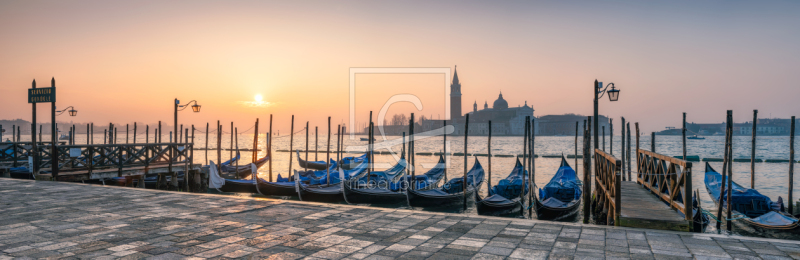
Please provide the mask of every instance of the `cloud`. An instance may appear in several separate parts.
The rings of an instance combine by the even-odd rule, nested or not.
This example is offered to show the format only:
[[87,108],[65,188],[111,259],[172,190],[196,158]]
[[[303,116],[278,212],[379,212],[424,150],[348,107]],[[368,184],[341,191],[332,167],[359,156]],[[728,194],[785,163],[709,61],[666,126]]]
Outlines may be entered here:
[[265,108],[275,105],[277,104],[273,102],[261,101],[237,101],[236,103],[240,105],[245,107],[256,108]]

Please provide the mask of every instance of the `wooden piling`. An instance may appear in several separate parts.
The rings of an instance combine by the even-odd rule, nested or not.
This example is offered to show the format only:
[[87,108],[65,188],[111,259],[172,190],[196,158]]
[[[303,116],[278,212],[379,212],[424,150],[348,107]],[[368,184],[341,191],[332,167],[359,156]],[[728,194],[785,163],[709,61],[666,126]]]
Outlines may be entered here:
[[309,161],[308,162],[309,144],[309,122],[308,120],[305,129],[306,133],[305,146],[305,155],[306,167],[303,168],[306,170],[308,170],[307,166]]
[[[591,155],[590,145],[591,147],[591,137],[590,133],[591,129],[588,125],[584,124],[585,128],[584,130],[583,143],[583,169],[584,167],[583,181],[584,185],[583,190],[583,223],[588,225],[591,212],[590,207],[592,202],[591,199]],[[588,118],[588,122],[592,122],[592,119],[590,115]]]
[[[90,144],[93,144],[93,136],[94,132],[93,123],[90,123],[90,134],[89,138]],[[41,141],[41,137],[40,135],[40,139]],[[40,132],[41,134],[41,131]]]
[[[204,160],[206,165],[210,164],[209,163],[208,158],[209,145],[208,147],[209,141],[209,136],[210,132],[209,129],[209,125],[208,121],[206,125],[205,138],[205,147]],[[149,129],[149,126],[148,127]]]
[[[467,175],[468,171],[467,168],[468,160],[467,162],[468,152],[468,137],[469,115],[471,114],[466,114],[465,122],[464,143],[464,164],[463,179],[462,177],[463,183],[462,187],[463,193],[463,209],[466,210],[467,208]],[[413,119],[413,115],[412,113],[412,117]]]
[[687,132],[686,125],[686,112],[683,112],[682,129],[682,156],[683,160],[686,160],[687,153],[686,140],[686,130]]
[[790,156],[789,175],[789,179],[788,202],[787,200],[788,206],[788,213],[792,215],[794,214],[793,208],[794,204],[793,195],[793,173],[795,161],[794,160],[794,147],[795,125],[795,116],[791,117],[790,141]]
[[[43,142],[43,134],[42,136],[43,130],[43,125],[39,125],[39,141],[42,142]],[[12,137],[13,139],[13,136]]]
[[488,131],[487,152],[488,167],[487,176],[487,197],[493,195],[491,194],[492,182],[492,178],[491,174],[492,170],[491,157],[492,159],[491,147],[491,143],[492,123],[490,119],[488,122]]
[[[292,160],[294,152],[293,149],[293,140],[294,130],[293,132],[294,126],[294,116],[293,114],[291,119],[290,138],[290,143],[289,156],[290,154],[289,163],[289,169],[288,174],[291,175],[292,175]],[[297,177],[296,175],[295,178]]]
[[[412,139],[413,137],[413,120],[409,118],[409,140],[407,152],[407,156],[406,157],[407,163],[411,163],[410,162],[414,152],[413,151]],[[411,169],[410,164],[408,165],[410,166],[406,167],[406,172],[408,176],[411,176]]]
[[[232,136],[235,136],[234,141],[231,143],[236,143],[235,148],[238,154],[239,149],[238,144],[238,127],[235,127],[232,132]],[[235,161],[235,163],[236,167],[234,168],[236,177],[238,179],[239,174],[238,169],[239,171],[239,162],[241,158],[240,159]],[[257,150],[256,146],[257,142],[258,141],[254,141],[254,150]],[[250,174],[254,174],[256,173],[252,173]],[[257,135],[258,134],[254,135],[257,136]],[[230,149],[233,150],[233,149],[234,148]]]
[[[628,151],[626,155],[628,164],[627,162],[628,177],[628,181],[633,181],[631,175],[632,170],[631,165],[631,133],[630,122],[628,122],[626,126],[627,128],[627,149]],[[638,161],[638,157],[637,155],[637,159]]]
[[[235,133],[234,122],[231,122],[230,127],[230,136],[229,153],[229,157],[232,161],[233,158],[234,152],[234,137]],[[256,138],[258,132],[256,131],[254,134],[254,140],[258,138]],[[236,145],[238,146],[238,141]],[[238,179],[238,175],[237,173],[237,177]]]
[[220,123],[220,120],[218,120],[217,125],[216,132],[217,130],[217,143],[216,147],[217,151],[217,167],[219,172],[221,173],[221,163],[222,165],[221,158],[221,143],[222,127]]
[[626,154],[627,151],[625,147],[625,118],[621,116],[621,166],[622,170],[621,173],[622,181],[626,181],[625,174],[626,165],[625,163],[627,159],[626,157],[627,153]]
[[[448,170],[447,163],[447,143],[446,139],[447,135],[446,131],[447,125],[447,120],[443,120],[443,156],[445,164],[444,171],[443,170],[444,178],[444,183],[447,183],[448,179],[447,178],[447,168]],[[489,131],[491,135],[491,121],[489,121]],[[491,157],[491,153],[489,153],[490,158]]]
[[[274,158],[271,153],[272,153],[272,139],[273,127],[272,129],[273,116],[274,115],[270,114],[269,126],[268,141],[267,147],[268,149],[267,151],[270,158],[268,162],[268,166],[269,180],[271,182],[273,181],[272,174],[272,162]],[[291,155],[291,151],[290,149],[290,153]]]
[[[755,189],[755,176],[754,178],[755,172],[755,161],[756,147],[757,119],[758,110],[754,110],[753,116],[752,127],[751,153],[751,189]],[[789,204],[792,204],[791,200]]]
[[609,118],[609,154],[613,155],[613,118]]
[[531,127],[530,136],[529,141],[530,139],[530,155],[529,159],[530,161],[529,165],[530,169],[529,174],[530,174],[529,179],[530,184],[529,185],[528,202],[529,218],[533,219],[532,218],[533,210],[533,198],[534,200],[533,194],[535,182],[535,173],[536,169],[535,164],[535,155],[536,157],[535,148],[535,118],[532,117],[530,123]]
[[104,129],[104,133],[103,144],[108,144],[108,129]]
[[369,164],[367,170],[367,183],[369,183],[371,176],[372,168],[374,164],[374,156],[372,148],[372,123],[373,111],[370,111],[369,116],[369,122],[367,131],[368,145],[368,152]]
[[656,144],[655,138],[656,140],[656,134],[655,132],[651,132],[651,151],[656,152],[656,147],[655,142]]
[[412,186],[414,186],[413,183],[416,178],[415,177],[415,139],[416,135],[415,122],[415,114],[411,113],[410,121],[410,126],[411,132],[410,132],[411,154],[409,154],[409,160],[411,160],[410,168],[411,170],[411,174]]
[[[256,120],[254,132],[254,139],[252,155],[252,163],[256,163],[258,155],[259,148],[258,147],[258,140],[259,122],[259,118],[256,119]],[[237,142],[237,148],[238,146],[238,140]],[[257,173],[253,173],[251,174],[255,174]]]
[[[318,128],[319,127],[315,126],[315,151],[314,156],[315,154],[314,160],[317,161],[318,161]],[[326,163],[327,165],[327,160]]]
[[[720,192],[718,198],[718,202],[717,216],[719,220],[716,225],[717,230],[720,230],[723,217],[722,213],[723,205],[723,195],[725,191],[727,183],[726,182],[726,175],[727,171],[728,163],[727,161],[729,157],[728,153],[729,151],[730,131],[729,127],[731,118],[731,111],[729,110],[726,118],[725,137],[724,149],[723,164],[723,169],[721,173],[722,178]],[[725,222],[730,222],[729,220]]]
[[[331,127],[331,118],[329,115],[328,120],[328,133],[327,137],[326,154],[326,166],[327,184],[330,184],[330,167],[329,163],[330,159],[330,147]],[[316,149],[317,151],[319,146],[315,147],[315,160],[316,158]],[[318,136],[316,131],[317,127],[315,127],[315,137]],[[318,138],[314,138],[317,139],[318,141]],[[343,181],[345,180],[340,180]]]
[[576,174],[579,169],[578,166],[578,135],[579,125],[579,121],[576,121],[575,128],[575,139],[574,143],[575,157],[575,163],[574,165],[576,170]]
[[732,209],[732,177],[732,171],[733,151],[732,147],[733,143],[733,125],[732,112],[733,111],[729,110],[729,129],[730,135],[729,133],[730,139],[728,149],[729,149],[728,156],[728,169],[727,186],[729,187],[727,191],[727,218],[726,225],[727,231],[731,232],[732,226],[732,213],[731,209]]
[[522,159],[523,173],[523,183],[525,183],[525,178],[524,173],[527,169],[528,144],[528,140],[530,127],[529,122],[529,116],[526,116],[525,118],[523,134],[523,149],[522,153],[523,157]]
[[137,142],[137,124],[135,121],[134,124],[133,139],[133,143],[136,144]]
[[[530,179],[526,176],[525,172],[530,173],[527,167],[528,165],[529,147],[528,148],[529,143],[530,121],[529,122],[530,117],[526,115],[525,120],[524,128],[523,147],[523,166],[522,185],[523,191],[525,186]],[[523,194],[524,192],[520,192],[520,202],[524,208],[525,204],[523,198]],[[478,190],[476,187],[476,193]]]
[[605,151],[606,144],[605,141],[605,126],[602,126],[602,130],[601,134],[602,140],[602,150]]
[[[161,121],[158,121],[158,130],[156,138],[157,138],[157,143],[162,143],[162,137],[163,133],[162,130],[162,126]],[[218,123],[218,129],[219,127],[219,121]],[[219,161],[219,158],[218,159]]]

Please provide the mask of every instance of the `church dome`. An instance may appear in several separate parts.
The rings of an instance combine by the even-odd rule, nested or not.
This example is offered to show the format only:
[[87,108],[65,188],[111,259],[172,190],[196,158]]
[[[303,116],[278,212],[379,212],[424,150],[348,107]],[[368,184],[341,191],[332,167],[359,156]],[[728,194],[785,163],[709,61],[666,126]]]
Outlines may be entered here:
[[498,99],[494,101],[493,105],[493,109],[506,109],[508,108],[508,104],[506,100],[503,99],[502,93],[501,92]]

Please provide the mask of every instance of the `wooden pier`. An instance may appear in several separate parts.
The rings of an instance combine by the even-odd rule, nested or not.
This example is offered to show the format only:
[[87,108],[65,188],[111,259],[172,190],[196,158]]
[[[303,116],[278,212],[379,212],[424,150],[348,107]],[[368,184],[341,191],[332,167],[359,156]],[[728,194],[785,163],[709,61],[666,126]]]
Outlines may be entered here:
[[[135,144],[103,144],[81,145],[57,145],[57,166],[53,172],[53,160],[50,154],[51,148],[46,144],[38,145],[35,151],[29,143],[8,143],[0,147],[0,170],[4,176],[10,167],[24,166],[32,167],[27,159],[34,152],[38,152],[39,161],[34,163],[33,176],[38,180],[79,181],[108,179],[118,177],[127,177],[128,181],[138,179],[139,183],[143,188],[145,175],[159,175],[159,183],[166,183],[166,176],[171,176],[170,186],[175,187],[184,186],[188,187],[188,182],[203,179],[199,170],[202,166],[193,164],[193,143],[157,143]],[[186,183],[178,184],[178,171],[188,172],[190,176],[183,179]]]
[[691,163],[678,159],[644,150],[637,149],[637,175],[636,182],[622,181],[621,170],[621,161],[599,149],[595,149],[595,166],[595,215],[606,215],[606,223],[612,223],[617,226],[682,231],[692,231],[693,227],[692,210],[692,203],[684,205],[683,201],[691,201],[692,192],[691,179]]

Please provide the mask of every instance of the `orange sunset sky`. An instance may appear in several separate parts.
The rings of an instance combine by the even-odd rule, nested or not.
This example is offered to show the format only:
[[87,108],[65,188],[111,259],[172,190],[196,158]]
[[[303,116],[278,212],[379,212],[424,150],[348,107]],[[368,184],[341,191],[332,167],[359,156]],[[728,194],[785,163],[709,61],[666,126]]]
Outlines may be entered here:
[[[61,116],[58,120],[95,123],[172,122],[172,99],[197,100],[202,106],[202,113],[180,112],[180,123],[202,125],[219,120],[247,129],[259,117],[263,123],[274,113],[276,128],[287,134],[290,115],[295,114],[299,125],[307,121],[322,128],[328,115],[337,123],[348,121],[350,67],[416,67],[457,68],[464,96],[462,111],[471,111],[473,102],[491,104],[501,90],[511,106],[531,104],[537,116],[568,113],[588,115],[592,112],[592,81],[614,82],[621,91],[620,102],[600,101],[601,114],[640,122],[644,132],[680,125],[681,112],[688,112],[689,122],[723,122],[726,109],[733,109],[736,122],[752,119],[752,109],[759,109],[761,117],[800,116],[800,47],[800,2],[794,1],[535,1],[79,1],[0,1],[0,119],[31,119],[26,97],[32,79],[45,88],[54,76],[58,87],[58,107],[76,106],[78,117]],[[400,93],[418,94],[425,107],[416,113],[436,118],[444,115],[444,75],[358,75],[357,80],[357,120],[366,122],[369,109],[377,112],[390,96]],[[392,106],[390,114],[415,112],[410,104]],[[39,105],[39,118],[47,119],[49,105]],[[265,104],[253,106],[255,95],[261,95]]]

